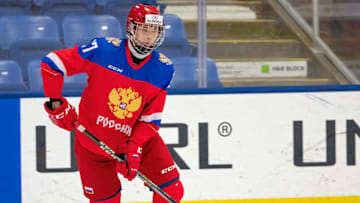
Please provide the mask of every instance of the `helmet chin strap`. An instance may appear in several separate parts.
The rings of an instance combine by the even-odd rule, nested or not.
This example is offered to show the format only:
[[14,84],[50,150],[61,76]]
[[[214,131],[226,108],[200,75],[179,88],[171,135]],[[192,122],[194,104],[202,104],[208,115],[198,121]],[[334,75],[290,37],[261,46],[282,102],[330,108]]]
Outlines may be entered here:
[[133,43],[130,42],[130,39],[128,39],[128,46],[132,55],[139,59],[143,59],[147,57],[151,52],[144,54],[142,54],[136,51],[136,49],[132,46],[134,46]]

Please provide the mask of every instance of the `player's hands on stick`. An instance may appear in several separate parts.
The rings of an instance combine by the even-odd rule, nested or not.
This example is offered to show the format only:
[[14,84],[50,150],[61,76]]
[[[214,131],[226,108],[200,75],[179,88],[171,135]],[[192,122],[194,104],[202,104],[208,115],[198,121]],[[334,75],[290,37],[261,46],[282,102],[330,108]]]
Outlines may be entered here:
[[66,130],[71,131],[75,128],[74,123],[78,118],[78,116],[76,112],[74,107],[64,98],[63,97],[55,100],[53,99],[44,103],[44,107],[48,114],[51,121],[58,126]]
[[142,151],[142,148],[135,143],[135,142],[128,140],[127,143],[127,152],[125,155],[125,162],[120,162],[118,166],[118,171],[126,178],[130,181],[134,179],[136,177],[140,163]]

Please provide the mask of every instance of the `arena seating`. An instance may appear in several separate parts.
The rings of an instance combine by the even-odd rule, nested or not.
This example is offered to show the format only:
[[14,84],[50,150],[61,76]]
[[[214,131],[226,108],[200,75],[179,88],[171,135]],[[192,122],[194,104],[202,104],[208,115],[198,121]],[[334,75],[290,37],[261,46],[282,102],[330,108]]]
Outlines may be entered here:
[[41,61],[40,59],[34,59],[29,62],[27,69],[29,77],[29,91],[32,93],[41,93],[43,92],[43,88],[41,75],[41,71],[40,67]]
[[[196,57],[192,57],[186,56],[188,57],[175,57],[172,61],[174,65],[175,71],[175,75],[173,80],[169,88],[176,88],[180,89],[187,88],[198,88],[198,78],[199,74],[198,67],[198,61]],[[207,57],[207,88],[219,88],[223,86],[219,79],[217,70],[215,62]]]
[[25,68],[30,60],[37,58],[41,58],[51,51],[62,47],[59,38],[56,22],[51,18],[47,16],[23,16],[4,16],[0,18],[0,48],[8,53],[8,58],[17,62],[23,69],[23,75],[25,80],[27,80],[27,72]]
[[0,3],[0,16],[9,15],[30,15],[31,13],[31,0],[1,0]]
[[145,3],[149,5],[157,6],[157,1],[155,0],[130,0],[132,1],[126,0],[96,0],[96,5],[99,6],[103,7],[103,12],[117,16],[118,15],[126,15],[132,6],[139,3]]
[[10,60],[2,60],[4,61],[0,61],[0,91],[3,92],[9,93],[16,92],[22,92],[27,91],[27,87],[25,85],[22,75],[20,66],[15,62]]
[[42,13],[46,15],[51,16],[54,18],[66,16],[68,14],[94,14],[95,12],[95,1],[93,0],[34,0],[34,4],[41,9]]
[[64,44],[66,48],[74,47],[76,45],[85,43],[96,37],[114,37],[121,38],[121,29],[120,24],[118,20],[114,16],[108,15],[73,15],[69,16],[65,16],[62,25],[64,32]]
[[[167,5],[156,0],[136,0],[132,1],[126,0],[46,0],[0,0],[0,56],[1,70],[6,75],[1,75],[1,81],[0,94],[16,91],[23,93],[29,93],[42,94],[43,92],[40,68],[41,59],[48,53],[54,50],[73,47],[78,44],[85,43],[96,37],[108,36],[122,38],[126,36],[126,18],[129,10],[135,3],[145,3],[154,5],[163,10]],[[164,17],[166,38],[163,45],[158,49],[173,61],[177,72],[171,88],[197,88],[198,82],[196,47],[190,44],[187,38],[182,19],[174,14],[165,14]],[[87,74],[80,74],[69,77],[65,77],[63,93],[80,93],[86,85]],[[208,87],[221,87],[215,62],[208,57],[207,61],[208,73]]]
[[[40,59],[36,59],[31,61],[30,60],[28,67],[27,67],[29,74],[29,88],[30,86],[29,92],[32,93],[43,93],[43,89],[40,66],[41,62],[41,60]],[[87,86],[87,74],[83,73],[79,74],[77,74],[69,77],[65,77],[64,80],[63,89],[62,93],[81,93],[83,89]]]
[[177,15],[173,14],[165,14],[164,16],[165,30],[165,40],[162,46],[160,46],[158,50],[162,52],[170,58],[183,56],[187,56],[191,55],[191,47],[187,39],[184,27],[184,23],[182,21]]

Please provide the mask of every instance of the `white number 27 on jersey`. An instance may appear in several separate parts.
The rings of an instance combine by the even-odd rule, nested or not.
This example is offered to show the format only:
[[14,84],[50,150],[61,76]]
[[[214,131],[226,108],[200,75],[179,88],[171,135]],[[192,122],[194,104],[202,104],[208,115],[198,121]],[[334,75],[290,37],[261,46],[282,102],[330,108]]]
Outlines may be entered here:
[[84,53],[85,53],[94,49],[98,48],[98,45],[96,39],[92,40],[94,41],[90,41],[92,42],[86,45],[83,45],[81,46],[83,54]]

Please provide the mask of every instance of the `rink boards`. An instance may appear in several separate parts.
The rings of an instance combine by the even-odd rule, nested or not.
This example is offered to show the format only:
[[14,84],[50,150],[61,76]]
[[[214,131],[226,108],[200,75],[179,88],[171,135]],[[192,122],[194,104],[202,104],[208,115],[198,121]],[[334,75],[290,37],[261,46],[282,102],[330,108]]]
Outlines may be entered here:
[[[360,120],[360,91],[336,91],[332,92],[304,92],[259,94],[255,93],[169,95],[166,104],[160,133],[172,153],[180,173],[185,189],[184,202],[220,203],[251,202],[265,203],[270,202],[292,203],[299,202],[360,202],[360,194],[359,152]],[[24,98],[20,99],[0,99],[3,114],[1,127],[4,137],[2,151],[4,161],[0,169],[1,175],[0,191],[6,202],[38,203],[45,202],[62,203],[88,202],[82,195],[79,173],[72,152],[72,136],[50,123],[42,106],[46,98]],[[123,202],[150,202],[151,194],[138,179],[130,183],[122,179],[123,184],[122,197]],[[78,105],[80,97],[70,97],[69,101],[74,105]]]

